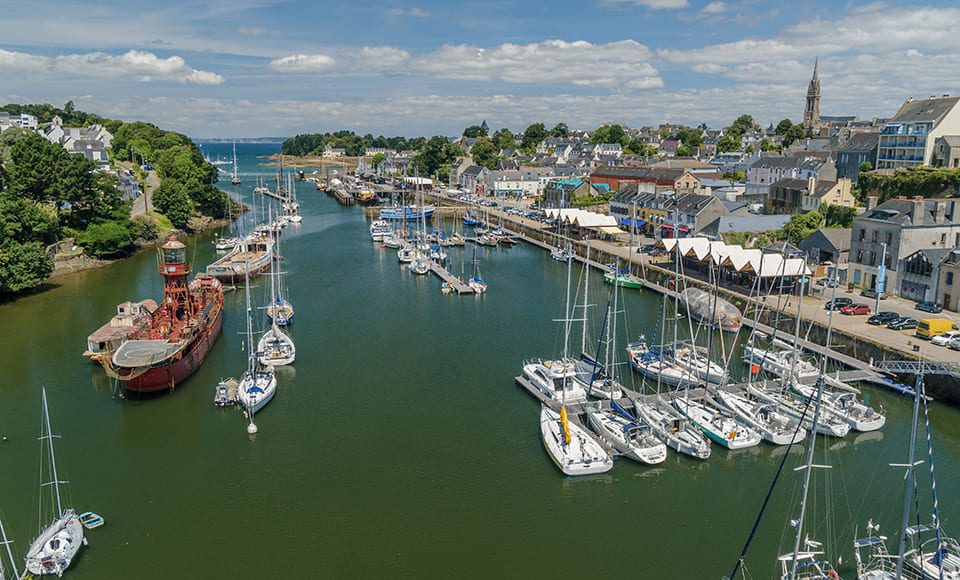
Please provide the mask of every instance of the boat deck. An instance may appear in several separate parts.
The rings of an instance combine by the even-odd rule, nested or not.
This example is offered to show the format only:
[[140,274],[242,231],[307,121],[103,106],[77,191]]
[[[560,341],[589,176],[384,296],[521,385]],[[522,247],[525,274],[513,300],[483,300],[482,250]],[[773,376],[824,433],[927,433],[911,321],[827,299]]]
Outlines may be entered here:
[[153,364],[168,359],[184,348],[187,343],[183,341],[172,343],[166,340],[160,339],[156,340],[130,340],[123,343],[113,356],[113,364],[122,368],[135,368]]
[[432,261],[430,261],[429,265],[431,273],[432,272],[445,282],[451,283],[458,294],[471,294],[475,292],[471,287],[452,274],[442,266]]
[[235,254],[227,256],[216,261],[213,265],[220,266],[224,266],[236,264],[242,264],[246,262],[253,263],[264,260],[268,253],[266,250],[257,250],[259,251],[247,252],[245,257],[245,252],[239,252]]

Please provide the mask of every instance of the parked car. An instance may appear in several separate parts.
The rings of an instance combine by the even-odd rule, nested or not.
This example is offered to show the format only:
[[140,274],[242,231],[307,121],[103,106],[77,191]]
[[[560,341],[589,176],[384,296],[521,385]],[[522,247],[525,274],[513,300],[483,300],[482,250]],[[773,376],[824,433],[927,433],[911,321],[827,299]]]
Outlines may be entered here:
[[887,327],[894,330],[913,329],[917,327],[918,323],[918,319],[911,317],[900,317],[895,320],[888,323]]
[[860,303],[847,305],[841,308],[841,313],[847,315],[855,315],[868,314],[870,313],[870,309],[868,305]]
[[840,297],[829,300],[824,306],[825,310],[838,310],[843,308],[852,304],[852,299],[847,297]]
[[919,338],[929,340],[948,331],[956,331],[960,329],[954,321],[944,318],[926,318],[919,320],[915,334]]
[[956,338],[960,337],[960,330],[950,330],[933,337],[931,340],[932,344],[940,346],[946,346],[951,341]]
[[830,278],[820,278],[815,281],[815,284],[829,288],[837,287],[837,280]]
[[882,312],[879,312],[867,319],[867,323],[875,325],[884,325],[899,319],[901,317],[897,313],[889,311]]
[[[868,298],[877,298],[878,294],[877,289],[866,289],[861,292],[861,296]],[[878,297],[882,300],[886,299],[887,297],[886,293],[880,292]]]
[[942,312],[942,306],[934,302],[922,302],[915,305],[915,309],[927,312],[934,313],[938,313]]
[[960,350],[960,337],[956,337],[952,339],[951,339],[947,346],[951,349],[956,350]]

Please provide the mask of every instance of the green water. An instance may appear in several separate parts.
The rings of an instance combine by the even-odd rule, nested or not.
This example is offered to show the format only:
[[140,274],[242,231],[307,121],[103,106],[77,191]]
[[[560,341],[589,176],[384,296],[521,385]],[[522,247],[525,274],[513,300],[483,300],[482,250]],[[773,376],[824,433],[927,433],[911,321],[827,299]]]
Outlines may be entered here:
[[[57,279],[50,290],[0,306],[0,327],[5,337],[0,355],[0,462],[0,513],[19,560],[38,529],[40,388],[46,385],[55,430],[58,462],[70,506],[103,514],[108,525],[88,532],[89,542],[67,574],[76,579],[394,577],[612,577],[718,578],[731,572],[785,450],[768,445],[732,454],[715,446],[707,462],[670,454],[663,465],[651,468],[620,459],[607,475],[565,479],[548,458],[540,440],[537,403],[513,383],[524,359],[560,354],[566,268],[530,246],[479,250],[481,269],[490,287],[487,296],[444,296],[435,277],[417,277],[398,265],[395,253],[370,242],[362,208],[344,208],[306,182],[298,186],[303,224],[285,229],[282,240],[283,266],[297,317],[291,331],[299,349],[295,367],[278,369],[279,393],[257,418],[260,433],[250,437],[240,411],[212,406],[213,388],[222,377],[237,376],[245,369],[243,291],[226,295],[223,333],[200,370],[172,394],[144,400],[119,399],[102,370],[81,356],[87,335],[109,319],[119,301],[160,297],[162,286],[152,250],[107,268]],[[832,471],[817,471],[806,524],[812,538],[831,541],[829,558],[843,555],[842,577],[855,577],[851,539],[870,517],[881,523],[881,532],[895,539],[902,506],[902,472],[887,465],[905,462],[911,401],[867,386],[863,396],[889,414],[884,431],[819,441],[816,463],[831,463]],[[775,576],[777,553],[793,547],[787,521],[798,514],[800,475],[792,470],[805,456],[795,448],[745,562],[754,579]],[[931,410],[942,521],[949,533],[960,534],[956,497],[960,486],[960,412],[934,403]],[[661,298],[647,291],[626,293],[618,341],[653,335]],[[184,239],[198,271],[215,258],[209,235]],[[609,290],[595,274],[590,289],[594,336]],[[920,476],[923,522],[930,519],[927,466]],[[472,249],[450,255],[456,271],[470,261]],[[262,305],[270,282],[260,276],[253,292]],[[624,382],[639,389],[633,374],[624,369]],[[580,329],[575,325],[571,344],[579,349]]]

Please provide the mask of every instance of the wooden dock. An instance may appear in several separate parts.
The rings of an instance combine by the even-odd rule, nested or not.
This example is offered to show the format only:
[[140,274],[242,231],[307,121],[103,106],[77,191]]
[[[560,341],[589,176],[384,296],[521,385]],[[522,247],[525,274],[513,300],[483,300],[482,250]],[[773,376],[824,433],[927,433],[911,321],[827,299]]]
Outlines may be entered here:
[[351,206],[355,204],[355,198],[348,192],[345,189],[339,188],[333,191],[333,197],[342,205],[347,206]]
[[475,290],[465,283],[457,277],[452,275],[447,269],[431,260],[429,263],[431,272],[432,272],[445,282],[450,283],[458,294],[473,294]]

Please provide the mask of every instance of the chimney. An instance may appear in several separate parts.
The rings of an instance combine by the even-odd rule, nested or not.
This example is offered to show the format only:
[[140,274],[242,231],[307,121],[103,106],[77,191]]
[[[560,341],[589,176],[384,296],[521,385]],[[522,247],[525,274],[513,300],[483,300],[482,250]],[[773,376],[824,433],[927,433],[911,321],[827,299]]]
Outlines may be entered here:
[[935,223],[939,225],[944,223],[946,212],[946,208],[947,204],[945,200],[936,200]]
[[914,196],[912,199],[912,218],[911,223],[915,226],[919,226],[923,224],[925,202],[923,196]]
[[879,196],[875,195],[871,195],[866,197],[866,210],[869,211],[875,208],[878,204]]

